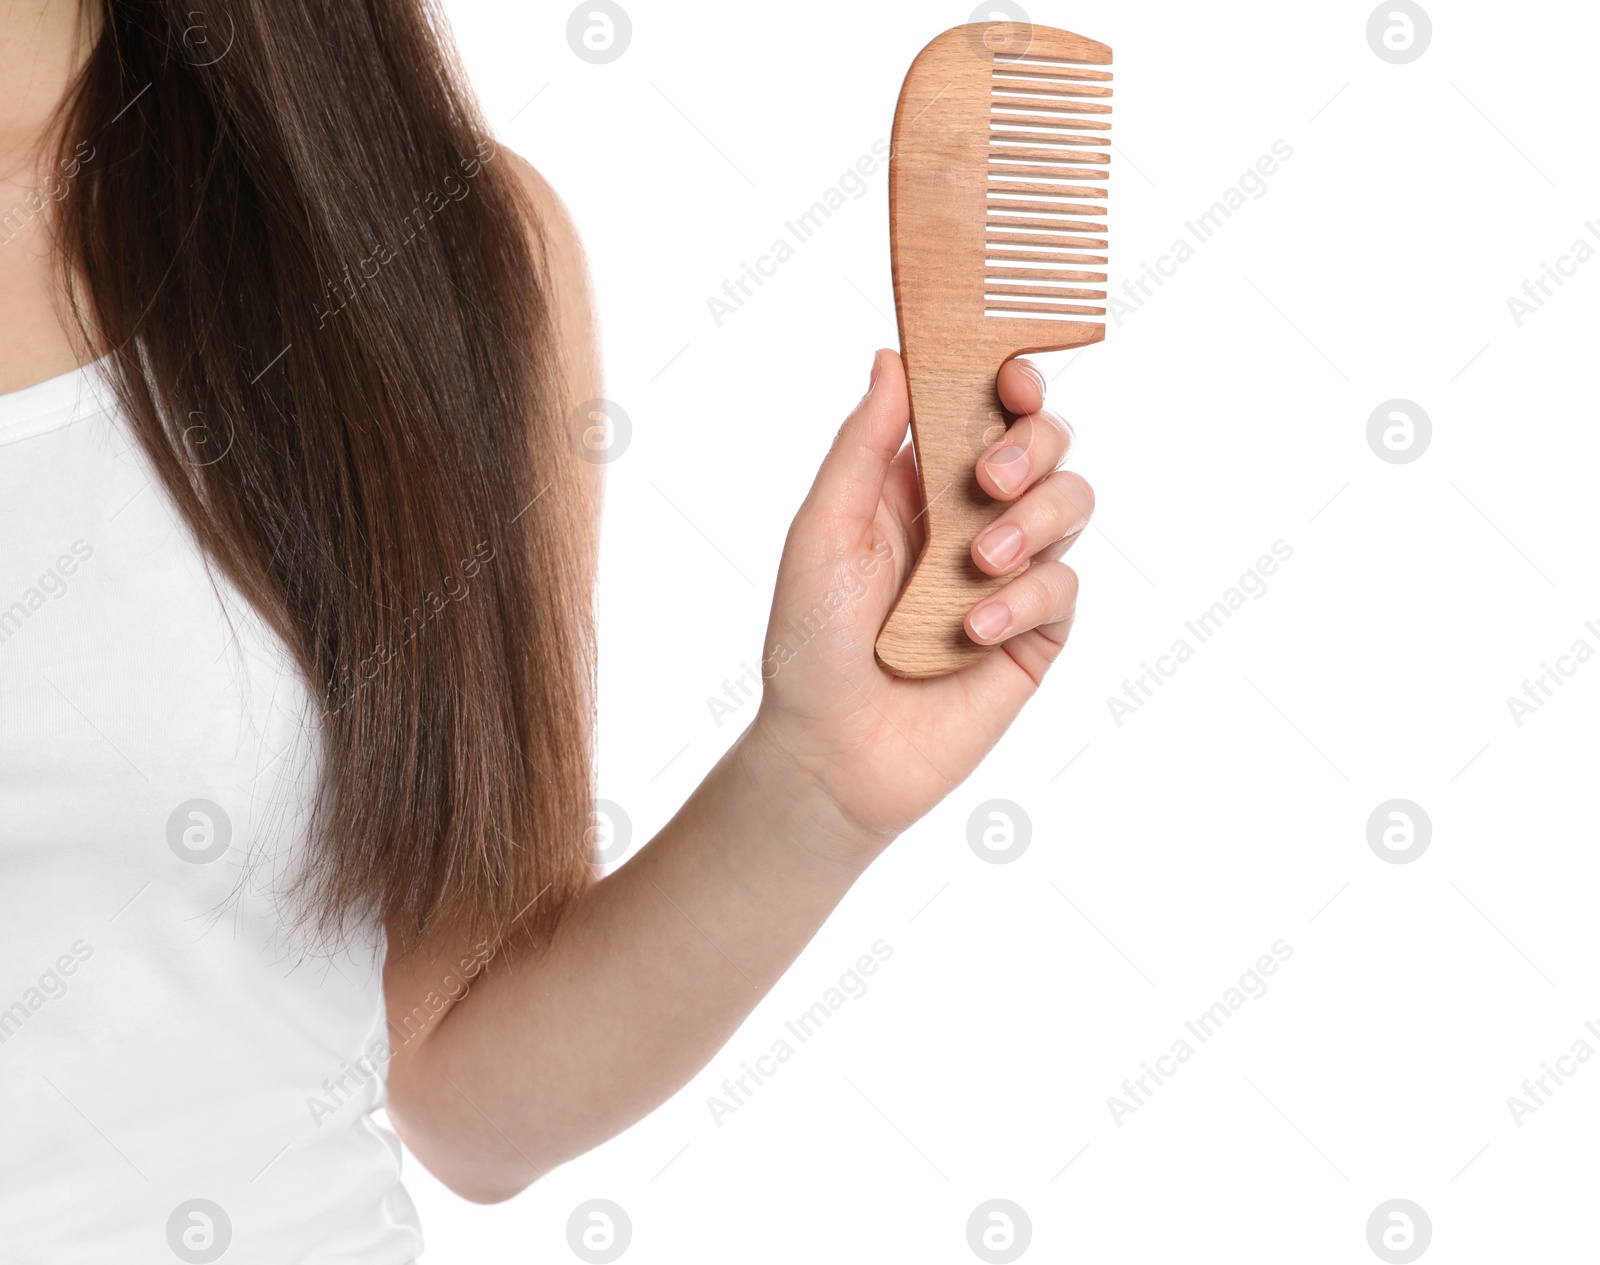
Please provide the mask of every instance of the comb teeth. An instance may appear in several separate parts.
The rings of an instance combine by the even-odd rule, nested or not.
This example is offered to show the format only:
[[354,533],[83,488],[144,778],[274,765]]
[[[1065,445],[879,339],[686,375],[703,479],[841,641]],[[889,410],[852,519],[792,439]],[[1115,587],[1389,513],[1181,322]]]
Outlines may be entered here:
[[1106,272],[1091,269],[1107,264],[1105,188],[1110,154],[1111,73],[1082,64],[1026,55],[994,56],[991,83],[985,238],[984,314],[1080,321],[1105,315],[1105,290]]

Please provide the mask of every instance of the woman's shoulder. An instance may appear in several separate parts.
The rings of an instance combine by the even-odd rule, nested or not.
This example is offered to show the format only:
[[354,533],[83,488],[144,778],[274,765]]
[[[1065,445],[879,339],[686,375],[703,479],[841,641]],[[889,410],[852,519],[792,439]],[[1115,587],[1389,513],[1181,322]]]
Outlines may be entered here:
[[[535,238],[536,256],[542,259],[543,279],[570,402],[574,408],[604,397],[598,320],[586,257],[575,220],[557,191],[529,160],[503,146],[497,152],[523,195],[532,219],[531,230]],[[603,464],[585,463],[592,478],[589,490],[597,522],[603,486]]]
[[507,148],[500,147],[497,157],[504,160],[507,170],[526,200],[552,281],[565,290],[564,300],[579,301],[592,309],[587,264],[580,234],[568,207],[552,185],[529,160]]

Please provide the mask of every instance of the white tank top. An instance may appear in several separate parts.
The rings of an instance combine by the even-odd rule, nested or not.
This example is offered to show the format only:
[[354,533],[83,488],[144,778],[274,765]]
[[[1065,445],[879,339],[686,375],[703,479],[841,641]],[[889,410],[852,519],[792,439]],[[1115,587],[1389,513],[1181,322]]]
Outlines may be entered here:
[[[377,1120],[387,1063],[382,929],[369,930],[337,958],[294,950],[270,891],[300,856],[318,756],[309,694],[281,641],[203,557],[114,406],[97,365],[0,397],[0,1257],[56,1265],[225,1260],[227,1265],[404,1265],[423,1250],[414,1208],[400,1181],[400,1144]],[[235,900],[246,857],[265,856]]]

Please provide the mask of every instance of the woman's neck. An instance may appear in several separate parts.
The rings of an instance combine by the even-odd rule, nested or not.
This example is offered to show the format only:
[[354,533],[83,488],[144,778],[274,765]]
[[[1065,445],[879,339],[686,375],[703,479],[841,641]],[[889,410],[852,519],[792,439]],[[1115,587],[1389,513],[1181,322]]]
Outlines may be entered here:
[[56,163],[54,130],[57,113],[98,32],[101,13],[98,0],[0,0],[0,310],[6,314],[0,345],[0,394],[14,391],[63,373],[93,356],[75,330],[53,248],[50,217],[65,192],[66,172]]
[[18,167],[30,165],[39,155],[55,114],[91,45],[100,17],[99,5],[88,0],[0,0],[0,174],[28,178]]

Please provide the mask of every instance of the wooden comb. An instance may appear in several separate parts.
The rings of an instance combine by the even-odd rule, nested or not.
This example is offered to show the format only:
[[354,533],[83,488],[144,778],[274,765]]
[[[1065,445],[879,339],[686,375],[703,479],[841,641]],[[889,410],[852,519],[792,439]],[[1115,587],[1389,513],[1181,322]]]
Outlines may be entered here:
[[935,677],[958,669],[992,650],[969,639],[963,622],[969,608],[1004,582],[977,569],[970,552],[973,539],[1006,507],[988,496],[975,479],[975,460],[1002,432],[1006,420],[995,390],[996,373],[1006,360],[1024,352],[1071,349],[1103,339],[1105,264],[1106,184],[1109,156],[1110,47],[1071,33],[1021,22],[959,26],[935,38],[915,59],[902,86],[893,127],[889,182],[892,265],[901,349],[910,392],[913,437],[927,541],[875,644],[880,662],[901,677]]

